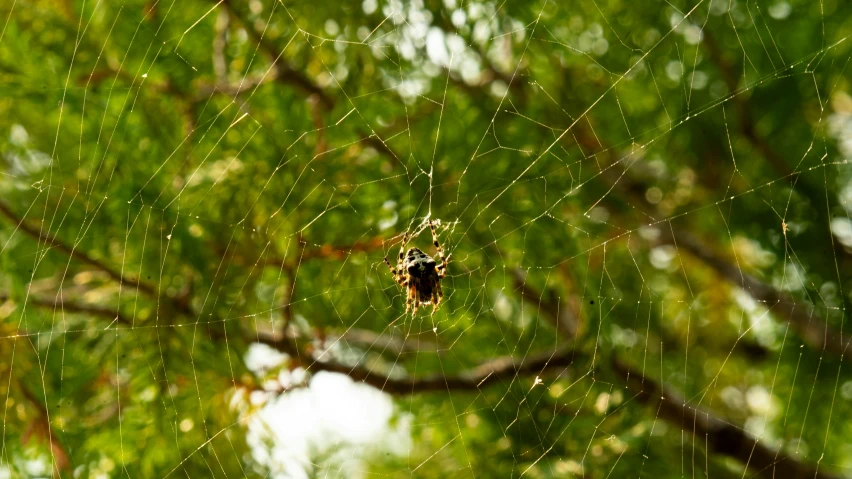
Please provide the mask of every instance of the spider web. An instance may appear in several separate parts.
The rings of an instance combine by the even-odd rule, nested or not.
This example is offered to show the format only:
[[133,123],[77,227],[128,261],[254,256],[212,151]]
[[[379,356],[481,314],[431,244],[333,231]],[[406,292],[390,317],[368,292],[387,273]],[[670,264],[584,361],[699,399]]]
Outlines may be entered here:
[[[222,2],[70,2],[63,11],[41,3],[3,6],[0,52],[4,113],[0,207],[3,429],[0,473],[8,476],[277,477],[645,477],[836,477],[851,473],[847,421],[852,389],[844,327],[850,250],[852,100],[848,91],[849,7],[835,2],[802,3],[705,0],[642,7],[586,1],[576,5],[394,1],[339,6]],[[441,308],[404,315],[405,297],[382,260],[396,257],[402,239],[432,255],[429,220],[450,260]],[[46,59],[26,57],[30,42]]]

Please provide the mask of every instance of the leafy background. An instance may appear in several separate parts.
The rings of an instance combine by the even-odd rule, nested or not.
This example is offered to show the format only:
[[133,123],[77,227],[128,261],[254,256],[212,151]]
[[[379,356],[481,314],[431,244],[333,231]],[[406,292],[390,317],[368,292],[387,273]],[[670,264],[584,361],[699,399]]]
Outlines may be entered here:
[[[852,467],[852,392],[846,324],[852,254],[852,143],[849,69],[852,4],[840,1],[558,2],[306,2],[16,1],[0,6],[0,249],[0,389],[4,398],[1,472],[11,477],[469,477],[844,477]],[[323,401],[332,395],[339,405],[380,404],[392,439],[308,448],[309,461],[283,464],[271,450],[292,400]],[[404,316],[405,299],[382,261],[396,256],[404,231],[415,235],[411,245],[429,246],[429,218],[451,258],[442,307]]]

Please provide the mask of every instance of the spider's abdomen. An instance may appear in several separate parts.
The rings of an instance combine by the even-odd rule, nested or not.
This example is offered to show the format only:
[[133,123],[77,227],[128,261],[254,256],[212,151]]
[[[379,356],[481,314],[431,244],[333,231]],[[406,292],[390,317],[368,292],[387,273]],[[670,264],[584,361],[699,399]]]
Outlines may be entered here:
[[434,259],[418,250],[405,258],[404,266],[409,275],[419,278],[424,278],[435,272],[436,264]]
[[419,278],[415,280],[415,288],[418,294],[419,298],[420,304],[427,304],[431,303],[433,299],[434,291],[433,283],[430,279],[426,278]]

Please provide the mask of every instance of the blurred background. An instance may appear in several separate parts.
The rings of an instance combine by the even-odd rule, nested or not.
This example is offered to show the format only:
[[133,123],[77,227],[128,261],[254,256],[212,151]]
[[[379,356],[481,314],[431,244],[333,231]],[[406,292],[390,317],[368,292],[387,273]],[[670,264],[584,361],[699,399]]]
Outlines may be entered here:
[[[852,299],[852,66],[852,3],[836,0],[509,1],[71,0],[5,0],[0,7],[0,394],[3,407],[0,477],[249,477],[812,478],[852,477],[852,376],[848,308]],[[450,258],[440,307],[405,313],[406,291],[396,283],[382,258],[394,264],[401,247],[417,247],[435,257],[429,221]]]

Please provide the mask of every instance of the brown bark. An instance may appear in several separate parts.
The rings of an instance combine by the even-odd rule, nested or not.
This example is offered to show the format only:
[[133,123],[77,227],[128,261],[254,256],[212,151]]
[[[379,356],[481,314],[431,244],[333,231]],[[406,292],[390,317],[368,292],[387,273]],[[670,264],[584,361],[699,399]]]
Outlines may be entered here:
[[839,479],[841,476],[820,470],[819,466],[802,462],[784,452],[771,449],[759,440],[742,429],[713,415],[709,410],[690,406],[687,402],[672,391],[663,388],[655,382],[632,370],[622,362],[616,360],[612,362],[614,372],[627,383],[628,387],[637,392],[636,398],[657,412],[657,416],[691,434],[704,442],[711,452],[735,459],[744,465],[757,476],[773,479]]
[[[300,349],[294,340],[284,337],[277,339],[262,337],[261,342],[287,354],[310,372],[324,371],[345,374],[357,381],[363,382],[390,394],[402,395],[446,391],[477,391],[498,382],[508,383],[516,381],[518,377],[544,374],[553,371],[563,372],[574,362],[575,354],[573,349],[559,349],[534,355],[524,358],[502,357],[487,361],[473,368],[456,375],[433,374],[417,377],[393,378],[358,365],[348,366],[333,362],[326,362],[319,360],[311,360],[309,355]],[[532,387],[535,381],[526,381],[525,387]]]

